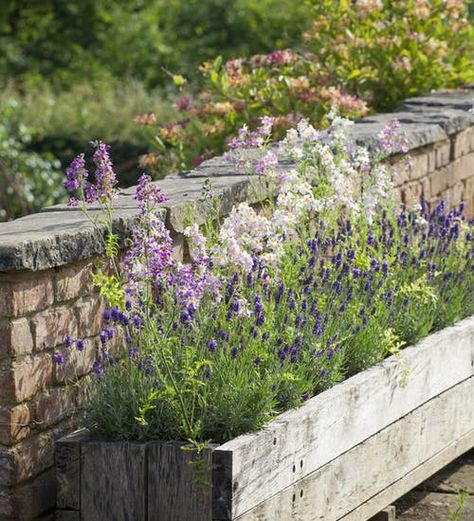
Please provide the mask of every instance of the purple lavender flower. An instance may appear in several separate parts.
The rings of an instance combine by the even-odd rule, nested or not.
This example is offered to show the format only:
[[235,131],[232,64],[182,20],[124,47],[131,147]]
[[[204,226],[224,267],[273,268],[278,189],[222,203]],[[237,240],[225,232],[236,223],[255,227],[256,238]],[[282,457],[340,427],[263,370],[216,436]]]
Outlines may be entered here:
[[55,352],[52,356],[53,362],[58,365],[64,363],[65,359],[64,355],[63,354],[59,352]]
[[107,308],[106,308],[103,313],[103,320],[105,323],[109,323],[111,321],[112,315],[111,310]]
[[93,156],[93,160],[96,167],[95,174],[96,183],[93,192],[91,192],[91,200],[86,202],[93,202],[96,200],[110,200],[117,196],[117,192],[115,186],[117,182],[116,177],[109,154],[110,146],[99,140],[91,142],[91,144],[95,149]]
[[147,213],[151,206],[168,201],[169,199],[156,184],[153,184],[151,177],[147,174],[143,173],[139,178],[135,196],[134,198],[138,201],[140,212],[143,215]]
[[106,331],[105,330],[101,330],[99,334],[100,342],[101,340],[102,345],[104,345],[107,343],[108,339],[108,335]]
[[64,339],[64,344],[66,348],[71,347],[73,341],[71,336],[67,335]]
[[83,351],[85,344],[83,339],[77,339],[76,342],[76,349],[79,351]]
[[409,148],[409,142],[406,136],[398,134],[398,130],[400,129],[400,122],[396,119],[392,119],[388,124],[377,136],[377,142],[379,150],[385,154],[389,154],[397,152],[406,153]]
[[135,327],[137,328],[141,328],[143,324],[143,322],[142,318],[138,315],[134,315],[133,318],[133,322]]
[[128,351],[128,355],[130,359],[134,360],[137,358],[139,351],[137,348],[129,348]]
[[84,154],[82,153],[74,158],[66,172],[66,181],[62,184],[66,189],[73,190],[81,189],[84,187],[89,174],[85,167],[85,163]]

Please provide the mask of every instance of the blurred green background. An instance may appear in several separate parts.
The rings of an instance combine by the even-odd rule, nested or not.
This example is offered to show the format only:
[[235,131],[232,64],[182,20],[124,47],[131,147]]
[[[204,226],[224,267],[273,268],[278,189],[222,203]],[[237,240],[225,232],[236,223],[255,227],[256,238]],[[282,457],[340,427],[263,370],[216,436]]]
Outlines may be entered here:
[[60,185],[63,170],[75,154],[85,149],[89,140],[100,138],[112,145],[112,155],[123,185],[133,183],[137,173],[136,159],[149,149],[144,127],[133,122],[138,113],[155,112],[159,124],[164,124],[174,116],[173,95],[169,90],[169,73],[184,75],[198,86],[196,67],[202,62],[219,54],[226,58],[268,52],[277,47],[290,47],[310,23],[308,4],[288,0],[2,0],[0,16],[0,220],[32,212],[45,205],[63,200],[64,195]]
[[[152,150],[161,127],[181,128],[184,116],[203,120],[187,128],[188,143],[180,140],[182,165],[192,165],[192,158],[218,153],[225,147],[225,140],[251,113],[255,120],[262,114],[286,116],[285,110],[273,107],[287,91],[306,100],[314,96],[319,102],[304,101],[306,118],[321,111],[320,87],[335,84],[337,95],[354,94],[367,101],[370,109],[391,109],[407,92],[411,95],[442,86],[457,86],[473,77],[474,71],[465,65],[474,54],[474,34],[472,30],[473,1],[413,0],[408,1],[320,0],[1,0],[0,17],[0,221],[17,217],[66,199],[61,184],[64,169],[76,154],[86,149],[88,141],[100,138],[112,146],[111,154],[122,186],[133,185],[140,171],[138,160]],[[226,69],[226,60],[262,54],[289,47],[299,51],[299,67],[268,64],[242,75],[235,90],[224,87],[233,73]],[[248,90],[246,111],[229,113],[222,131],[206,142],[204,130],[222,123],[223,117],[195,115],[234,102]],[[175,103],[178,92],[175,74],[187,78],[180,95],[193,95],[201,102],[189,114],[176,112]],[[199,64],[222,55],[221,72],[199,73]],[[153,113],[153,127],[136,123],[136,115]],[[312,82],[309,92],[294,92],[295,84],[305,85],[307,75]],[[165,154],[172,154],[177,143],[164,143]],[[379,39],[388,41],[381,54]],[[267,99],[261,84],[268,86],[269,94]],[[293,110],[293,120],[302,113]]]

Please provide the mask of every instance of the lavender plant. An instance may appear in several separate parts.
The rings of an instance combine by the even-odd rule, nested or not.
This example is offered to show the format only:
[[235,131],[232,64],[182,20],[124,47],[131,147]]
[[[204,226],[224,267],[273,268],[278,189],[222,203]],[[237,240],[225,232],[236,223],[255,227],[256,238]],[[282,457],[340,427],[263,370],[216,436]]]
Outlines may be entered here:
[[[203,234],[195,223],[186,230],[192,261],[188,266],[173,260],[171,237],[154,210],[166,198],[145,174],[140,179],[136,194],[140,214],[126,254],[124,273],[100,271],[95,280],[109,305],[105,312],[100,351],[94,363],[95,379],[83,422],[93,433],[106,438],[187,440],[198,446],[206,441],[220,442],[259,428],[278,413],[298,405],[327,388],[425,336],[474,312],[474,256],[473,225],[463,217],[463,207],[447,210],[442,203],[430,210],[423,200],[419,207],[397,209],[391,198],[392,173],[382,160],[395,149],[406,150],[406,143],[393,121],[379,136],[378,148],[372,152],[351,142],[347,130],[350,122],[332,113],[330,130],[322,134],[304,121],[288,133],[278,152],[269,146],[272,118],[264,118],[254,133],[245,128],[229,146],[228,159],[240,165],[253,164],[262,181],[272,184],[277,195],[258,211],[244,203],[236,207],[216,231],[209,221]],[[85,203],[100,203],[105,219],[94,224],[106,227],[106,252],[111,263],[118,253],[112,223],[115,178],[105,144],[95,143],[96,183],[91,184],[80,155],[66,175],[68,187],[82,190]],[[282,154],[292,158],[295,167],[282,171],[277,161]],[[122,330],[125,337],[118,350],[113,347]],[[219,201],[211,198],[211,207]]]

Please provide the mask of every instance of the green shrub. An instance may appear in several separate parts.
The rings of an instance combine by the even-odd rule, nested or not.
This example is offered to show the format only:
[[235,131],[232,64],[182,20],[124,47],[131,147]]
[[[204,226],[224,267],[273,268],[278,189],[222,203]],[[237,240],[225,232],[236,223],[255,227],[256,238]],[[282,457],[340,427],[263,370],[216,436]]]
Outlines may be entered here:
[[474,81],[473,59],[474,55],[474,30],[468,18],[468,2],[457,0],[446,1],[442,0],[358,0],[356,8],[348,1],[322,0],[311,0],[314,16],[313,27],[304,36],[322,71],[336,84],[340,85],[371,103],[376,110],[390,110],[404,98],[442,87],[455,87]]
[[73,85],[69,91],[59,91],[47,83],[33,87],[22,94],[12,87],[5,89],[0,98],[0,107],[14,99],[17,107],[10,117],[16,124],[34,128],[35,132],[28,144],[28,149],[41,153],[49,153],[60,160],[63,168],[71,161],[77,150],[84,148],[90,140],[101,138],[114,145],[114,162],[118,167],[121,183],[125,185],[135,184],[137,177],[137,158],[147,150],[147,135],[144,128],[133,121],[138,113],[153,112],[161,123],[168,121],[175,113],[170,103],[163,100],[161,92],[157,90],[147,90],[141,83],[130,80],[122,83],[116,82],[96,85],[83,83]]
[[218,58],[201,66],[203,89],[193,98],[183,98],[180,102],[183,117],[175,124],[162,127],[151,141],[156,153],[143,158],[143,164],[163,171],[189,167],[193,163],[223,151],[226,138],[244,123],[254,125],[258,117],[268,115],[277,116],[277,126],[283,129],[292,125],[303,116],[318,126],[324,125],[324,117],[330,106],[335,106],[344,114],[354,118],[364,113],[366,104],[376,110],[392,110],[402,99],[442,87],[455,87],[474,81],[474,30],[469,22],[467,4],[456,0],[446,2],[441,0],[393,1],[370,0],[346,1],[324,0],[312,2],[313,27],[304,33],[299,52],[288,50],[277,50],[267,55],[256,55],[250,58],[227,61]]
[[166,79],[163,67],[184,73],[191,73],[200,62],[221,53],[227,57],[246,53],[265,52],[276,46],[286,46],[293,43],[301,31],[310,26],[309,7],[305,2],[295,3],[291,0],[72,0],[61,2],[50,0],[3,0],[0,12],[0,78],[14,79],[24,85],[42,83],[44,79],[64,87],[85,79],[104,82],[114,78],[136,77],[151,87],[161,83]]
[[49,154],[39,154],[27,150],[35,131],[22,124],[15,123],[14,114],[18,107],[13,100],[0,108],[0,184],[2,188],[0,192],[0,220],[10,219],[37,211],[44,206],[62,202],[65,198],[65,193],[60,182],[62,178],[59,161]]

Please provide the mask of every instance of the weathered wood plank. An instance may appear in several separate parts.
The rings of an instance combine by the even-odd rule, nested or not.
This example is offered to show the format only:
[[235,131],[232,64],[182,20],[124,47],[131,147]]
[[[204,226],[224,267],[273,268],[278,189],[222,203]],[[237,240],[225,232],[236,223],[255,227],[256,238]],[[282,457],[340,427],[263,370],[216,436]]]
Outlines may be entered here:
[[57,510],[55,513],[55,518],[54,516],[55,521],[81,521],[80,515],[80,511],[70,510]]
[[169,443],[150,443],[148,455],[148,521],[212,521],[212,502],[211,479],[212,467],[212,448],[205,449],[198,455],[196,451],[182,450],[183,444]]
[[416,486],[466,452],[474,446],[474,429],[468,433],[425,462],[379,493],[342,518],[341,521],[360,521],[366,519],[380,508],[380,505],[387,504],[387,502],[393,502],[411,490]]
[[[368,369],[310,400],[301,408],[284,413],[268,425],[263,431],[238,437],[216,449],[214,456],[216,466],[215,477],[214,518],[219,519],[234,519],[303,478],[431,399],[472,375],[474,346],[474,316],[428,337],[417,345],[404,350],[401,358],[391,357],[378,366]],[[405,385],[401,384],[408,366],[410,373]]]
[[[359,514],[349,517],[347,515],[391,485],[397,482],[441,452],[454,441],[468,435],[474,430],[474,377],[471,377],[423,405],[337,458],[236,519],[240,521],[333,521],[339,520],[364,521],[377,511],[368,512],[366,516]],[[385,505],[393,499],[385,496]]]
[[57,508],[75,510],[80,510],[80,489],[81,485],[80,480],[81,444],[87,437],[86,431],[81,430],[75,432],[68,436],[59,440],[55,444],[55,458],[57,489]]
[[104,521],[109,519],[116,521],[129,521],[146,520],[147,510],[147,488],[146,484],[147,448],[147,443],[89,441],[82,446],[81,469],[81,521]]

